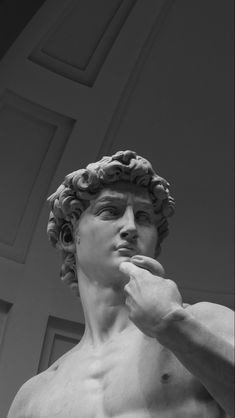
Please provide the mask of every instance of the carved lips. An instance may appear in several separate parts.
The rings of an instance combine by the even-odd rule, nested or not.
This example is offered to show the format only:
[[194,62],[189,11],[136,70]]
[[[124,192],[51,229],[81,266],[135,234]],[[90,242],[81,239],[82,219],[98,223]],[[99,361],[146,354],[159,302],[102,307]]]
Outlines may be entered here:
[[129,255],[134,256],[132,255],[137,254],[137,250],[136,246],[134,246],[129,243],[122,243],[124,244],[120,244],[117,248],[118,251],[123,255]]

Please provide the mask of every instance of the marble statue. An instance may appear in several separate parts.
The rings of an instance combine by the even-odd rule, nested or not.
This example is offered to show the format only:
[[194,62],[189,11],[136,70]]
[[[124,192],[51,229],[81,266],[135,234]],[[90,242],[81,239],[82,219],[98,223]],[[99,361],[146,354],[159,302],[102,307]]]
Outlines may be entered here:
[[234,362],[233,345],[233,312],[226,307],[212,303],[202,302],[191,305],[184,303],[174,278],[165,277],[164,269],[157,260],[163,239],[168,234],[168,217],[174,213],[174,201],[169,192],[169,183],[155,172],[149,162],[132,151],[127,150],[108,156],[66,176],[62,184],[49,199],[51,209],[48,226],[48,233],[51,243],[62,252],[61,279],[80,297],[85,316],[85,332],[80,343],[58,360],[45,371],[26,382],[18,392],[7,418],[212,418],[233,417],[233,366]]

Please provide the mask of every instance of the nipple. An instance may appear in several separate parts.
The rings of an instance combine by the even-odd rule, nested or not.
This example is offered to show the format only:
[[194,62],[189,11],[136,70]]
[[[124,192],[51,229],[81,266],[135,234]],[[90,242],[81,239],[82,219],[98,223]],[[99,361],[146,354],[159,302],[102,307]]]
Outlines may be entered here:
[[161,377],[161,382],[164,383],[168,383],[171,377],[169,373],[164,373]]

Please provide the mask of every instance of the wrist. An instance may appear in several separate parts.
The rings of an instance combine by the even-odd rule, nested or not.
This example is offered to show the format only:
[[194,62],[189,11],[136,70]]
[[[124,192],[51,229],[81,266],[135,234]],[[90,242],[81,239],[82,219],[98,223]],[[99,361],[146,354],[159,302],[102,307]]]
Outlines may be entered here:
[[176,308],[171,310],[168,314],[163,317],[163,320],[166,326],[169,326],[175,323],[176,322],[187,320],[190,316],[188,312],[182,307],[184,306],[177,306]]
[[178,337],[180,338],[181,331],[186,325],[188,321],[192,318],[191,314],[185,309],[181,306],[179,306],[172,310],[166,315],[162,318],[161,323],[157,330],[156,338],[160,341],[159,342],[166,346],[172,346],[172,344],[177,343]]

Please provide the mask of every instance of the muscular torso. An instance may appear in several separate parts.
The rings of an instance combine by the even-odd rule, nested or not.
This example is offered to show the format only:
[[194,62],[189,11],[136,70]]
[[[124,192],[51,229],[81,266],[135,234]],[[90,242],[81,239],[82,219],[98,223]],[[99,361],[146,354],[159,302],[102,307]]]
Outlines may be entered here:
[[56,363],[45,372],[31,380],[31,396],[27,408],[25,418],[147,418],[221,418],[226,416],[202,385],[188,372],[171,352],[162,346],[155,340],[145,336],[135,327],[130,330],[120,333],[119,336],[105,343],[98,348],[89,347],[85,344],[81,344]]

